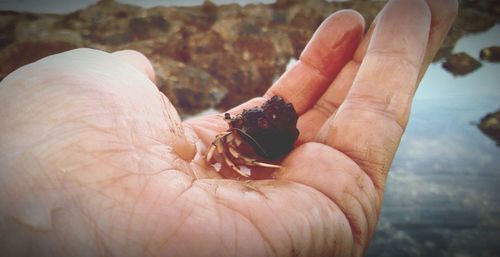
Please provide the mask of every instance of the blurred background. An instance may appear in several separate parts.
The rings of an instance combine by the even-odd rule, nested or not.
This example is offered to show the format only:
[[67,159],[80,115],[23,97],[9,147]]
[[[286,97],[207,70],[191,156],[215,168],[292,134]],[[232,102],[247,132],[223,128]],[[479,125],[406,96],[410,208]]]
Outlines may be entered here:
[[[79,47],[89,47],[108,51],[135,49],[145,54],[153,63],[157,76],[157,87],[170,98],[183,118],[221,111],[261,94],[297,59],[308,40],[321,21],[334,11],[348,8],[358,10],[369,24],[384,5],[386,1],[344,1],[250,0],[186,1],[178,0],[110,1],[75,0],[71,1],[41,0],[0,0],[0,80],[21,66],[52,54]],[[500,1],[464,0],[460,2],[459,15],[435,60],[426,74],[416,95],[409,124],[393,164],[387,185],[385,200],[377,230],[366,256],[444,256],[463,257],[500,256],[500,132],[500,63]]]

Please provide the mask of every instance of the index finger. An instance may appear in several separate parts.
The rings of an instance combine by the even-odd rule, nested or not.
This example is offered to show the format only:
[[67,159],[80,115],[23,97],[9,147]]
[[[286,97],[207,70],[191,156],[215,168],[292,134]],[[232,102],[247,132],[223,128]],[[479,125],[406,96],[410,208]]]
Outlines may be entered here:
[[276,83],[266,92],[265,97],[269,98],[274,95],[281,95],[287,102],[292,102],[299,115],[313,105],[324,92],[342,68],[352,57],[362,37],[364,26],[364,21],[362,16],[357,12],[350,10],[343,10],[335,13],[328,17],[320,26],[314,34],[300,56],[299,60],[291,69],[284,73]]

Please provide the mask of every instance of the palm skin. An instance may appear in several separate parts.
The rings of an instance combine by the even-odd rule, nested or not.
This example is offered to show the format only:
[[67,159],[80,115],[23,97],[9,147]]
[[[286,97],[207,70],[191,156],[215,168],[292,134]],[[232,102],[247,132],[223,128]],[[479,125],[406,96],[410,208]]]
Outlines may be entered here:
[[293,103],[298,112],[301,135],[294,150],[281,161],[281,171],[257,170],[250,179],[241,179],[227,167],[218,173],[203,158],[215,135],[227,129],[226,123],[216,115],[181,122],[173,106],[155,87],[153,71],[148,61],[136,52],[126,51],[109,54],[93,50],[81,49],[53,56],[19,69],[3,80],[0,86],[0,189],[0,251],[7,256],[74,256],[78,255],[155,256],[358,256],[364,253],[375,228],[382,202],[385,178],[407,121],[412,97],[419,80],[438,48],[456,13],[456,2],[450,1],[392,1],[383,10],[365,36],[362,18],[356,12],[344,11],[333,14],[319,28],[302,54],[299,62],[276,82],[263,97],[251,100],[229,111],[234,113],[260,104],[272,95],[278,94]]

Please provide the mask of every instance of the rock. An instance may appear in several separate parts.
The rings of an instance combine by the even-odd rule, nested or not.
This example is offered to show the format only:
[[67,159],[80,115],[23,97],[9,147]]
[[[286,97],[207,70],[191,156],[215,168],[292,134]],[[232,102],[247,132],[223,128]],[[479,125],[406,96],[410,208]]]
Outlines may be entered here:
[[195,66],[190,65],[186,65],[182,62],[166,57],[155,62],[154,66],[157,77],[157,84],[161,85],[160,90],[165,93],[182,117],[186,117],[186,114],[192,113],[192,110],[204,110],[215,107],[223,98],[227,93],[227,89],[220,84],[219,81],[206,71]]
[[459,2],[458,15],[442,45],[433,61],[444,59],[451,54],[455,44],[460,38],[468,34],[478,33],[489,30],[491,28],[500,21],[500,5],[498,1],[482,0],[464,0]]
[[478,123],[478,128],[486,135],[497,143],[498,146],[500,146],[500,109],[496,111],[495,112],[489,113],[481,119],[479,125]]
[[485,12],[485,11],[477,8],[475,4],[470,6],[464,6],[460,8],[456,22],[456,26],[457,26],[463,30],[468,32],[472,32],[472,33],[485,31],[494,26],[498,20],[493,13]]
[[0,50],[7,46],[15,41],[15,23],[17,14],[16,13],[8,12],[0,12],[0,31],[3,33],[0,33]]
[[492,46],[483,49],[480,51],[480,55],[479,55],[481,60],[484,60],[492,62],[500,62],[500,46]]
[[455,75],[465,75],[477,69],[481,66],[481,63],[466,53],[462,52],[456,54],[450,55],[442,65],[443,68]]
[[0,52],[0,59],[2,64],[0,67],[0,74],[4,74],[2,75],[5,76],[21,66],[31,63],[37,60],[50,55],[70,50],[78,47],[79,46],[67,42],[61,41],[56,41],[34,42],[28,41],[26,42],[16,42],[11,44]]

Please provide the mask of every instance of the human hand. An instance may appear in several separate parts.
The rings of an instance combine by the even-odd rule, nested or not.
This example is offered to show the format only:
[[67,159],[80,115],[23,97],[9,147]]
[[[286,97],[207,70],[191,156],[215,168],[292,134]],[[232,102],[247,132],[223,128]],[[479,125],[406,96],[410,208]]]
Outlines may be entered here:
[[127,51],[110,54],[92,50],[77,50],[53,56],[17,70],[0,83],[0,235],[0,251],[7,256],[50,256],[97,255],[138,256],[160,255],[173,256],[358,256],[363,254],[373,233],[381,207],[385,179],[408,118],[411,100],[419,80],[438,48],[456,13],[456,2],[444,1],[392,1],[384,9],[363,38],[363,19],[353,11],[342,11],[332,15],[322,24],[302,54],[301,60],[272,86],[263,98],[256,98],[233,109],[232,114],[260,104],[275,93],[293,103],[300,116],[298,126],[301,132],[297,146],[282,162],[283,169],[272,173],[256,172],[253,180],[235,180],[236,175],[226,168],[219,173],[204,161],[204,155],[215,135],[227,129],[226,123],[218,116],[204,117],[182,123],[172,105],[153,85],[154,75],[150,64],[141,54]]

